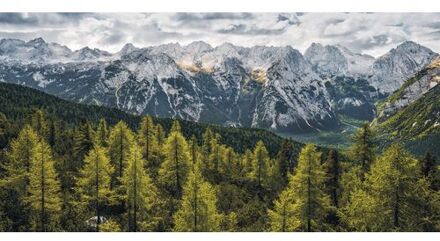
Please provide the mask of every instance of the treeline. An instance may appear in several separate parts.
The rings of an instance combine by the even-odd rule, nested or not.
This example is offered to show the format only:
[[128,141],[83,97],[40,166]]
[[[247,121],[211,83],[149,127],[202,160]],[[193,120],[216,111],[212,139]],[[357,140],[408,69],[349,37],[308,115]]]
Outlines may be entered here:
[[[440,231],[440,172],[434,158],[428,154],[421,160],[417,160],[398,145],[393,145],[382,154],[377,156],[374,134],[367,124],[354,135],[354,145],[347,151],[342,153],[320,149],[310,144],[303,147],[299,155],[293,142],[285,140],[275,155],[271,155],[264,142],[259,141],[251,148],[234,148],[222,142],[222,136],[212,128],[206,128],[201,137],[184,135],[179,121],[175,120],[168,131],[149,116],[145,116],[137,129],[130,128],[123,120],[110,127],[104,118],[95,126],[86,121],[72,127],[60,126],[49,119],[44,111],[38,110],[28,120],[15,138],[10,140],[0,155],[0,229],[6,231],[253,231]],[[8,132],[9,121],[0,122],[0,136]]]
[[[139,128],[142,118],[141,116],[129,114],[120,110],[99,106],[73,103],[28,87],[0,82],[0,125],[7,125],[6,131],[5,135],[0,135],[0,149],[4,148],[10,141],[11,139],[16,137],[25,124],[30,122],[30,119],[35,111],[40,109],[45,111],[50,127],[54,129],[69,129],[74,128],[82,124],[83,122],[88,121],[93,128],[96,128],[101,119],[105,119],[109,125],[113,126],[120,121],[124,121],[133,131]],[[239,152],[243,152],[247,149],[253,148],[258,140],[262,140],[269,152],[272,156],[276,155],[281,146],[283,139],[269,131],[259,129],[245,128],[231,128],[187,121],[183,120],[179,120],[183,135],[188,138],[194,135],[198,140],[202,141],[202,136],[208,127],[213,131],[220,134],[221,142],[232,147]],[[156,124],[160,124],[165,132],[169,132],[173,123],[173,119],[151,117]],[[297,155],[302,147],[301,143],[291,141]]]

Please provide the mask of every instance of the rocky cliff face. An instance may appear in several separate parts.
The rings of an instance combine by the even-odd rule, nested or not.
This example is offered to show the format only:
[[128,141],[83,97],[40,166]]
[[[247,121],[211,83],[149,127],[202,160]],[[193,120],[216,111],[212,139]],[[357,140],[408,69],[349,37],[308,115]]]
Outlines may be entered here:
[[[304,56],[298,51],[290,47],[275,47],[257,46],[248,48],[236,46],[228,43],[215,47],[200,41],[184,46],[177,44],[169,44],[145,48],[138,48],[130,44],[125,45],[118,53],[113,54],[97,49],[85,48],[75,51],[55,43],[47,43],[42,39],[37,39],[27,42],[11,39],[2,39],[0,43],[0,81],[26,85],[69,100],[118,108],[134,114],[147,114],[163,117],[175,117],[189,120],[226,125],[265,128],[277,131],[296,132],[330,129],[338,125],[337,113],[368,119],[374,114],[374,102],[377,98],[379,91],[369,84],[381,79],[375,75],[373,70],[385,65],[377,64],[373,57],[355,53],[341,46],[323,46],[315,43],[306,52]],[[395,49],[406,49],[408,59],[414,59],[414,66],[398,73],[409,74],[433,54],[422,48],[414,50],[404,44]],[[399,59],[394,57],[387,61],[393,63]],[[377,71],[383,76],[384,71]],[[412,55],[424,55],[418,57]]]

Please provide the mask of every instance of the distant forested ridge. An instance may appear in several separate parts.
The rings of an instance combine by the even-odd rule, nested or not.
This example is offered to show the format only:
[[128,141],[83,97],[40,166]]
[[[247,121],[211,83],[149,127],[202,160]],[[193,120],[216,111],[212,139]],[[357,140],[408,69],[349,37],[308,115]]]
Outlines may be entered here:
[[281,138],[267,131],[252,129],[232,128],[200,124],[177,120],[153,118],[149,116],[134,116],[114,109],[76,104],[23,87],[0,83],[0,231],[125,231],[136,232],[159,231],[275,231],[279,232],[312,231],[440,231],[440,171],[435,157],[428,152],[424,158],[416,159],[399,145],[393,144],[381,153],[377,152],[376,134],[367,123],[354,134],[352,147],[342,151],[319,148],[311,144],[306,145]]

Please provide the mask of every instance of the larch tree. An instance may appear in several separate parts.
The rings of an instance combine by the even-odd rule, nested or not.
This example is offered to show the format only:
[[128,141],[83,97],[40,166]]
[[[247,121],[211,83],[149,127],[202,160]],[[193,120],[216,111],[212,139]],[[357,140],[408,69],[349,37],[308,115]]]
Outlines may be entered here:
[[49,145],[44,141],[42,140],[34,146],[31,151],[28,192],[29,196],[25,199],[29,203],[32,210],[32,222],[33,230],[42,232],[49,231],[54,231],[58,230],[58,215],[61,210],[61,202],[60,185],[57,174],[54,167],[54,161],[52,157],[52,152]]
[[127,166],[124,170],[124,173],[122,179],[123,186],[125,190],[125,202],[127,206],[128,230],[133,232],[142,231],[153,231],[158,223],[158,219],[155,215],[154,209],[158,202],[158,192],[151,179],[144,169],[144,161],[141,149],[136,143],[130,147]]
[[366,231],[422,231],[424,226],[424,220],[429,220],[429,214],[425,211],[433,208],[422,204],[428,204],[431,198],[429,188],[429,184],[426,179],[420,178],[418,168],[417,161],[397,144],[394,144],[386,150],[379,159],[374,162],[369,173],[366,176],[364,187],[356,190],[352,192],[349,205],[345,208],[344,220],[353,230]]
[[338,152],[334,150],[330,150],[328,154],[326,162],[327,180],[326,185],[331,199],[331,203],[334,207],[338,207],[339,196],[340,190],[340,178],[341,170],[339,160]]
[[299,203],[295,203],[293,190],[286,188],[279,196],[275,201],[273,210],[268,210],[268,213],[270,225],[270,231],[277,232],[292,232],[296,231],[300,228],[301,224],[300,220],[297,216],[297,211]]
[[228,147],[224,147],[222,153],[221,164],[221,172],[225,175],[227,175],[233,177],[237,177],[240,175],[242,167],[239,158],[237,158],[237,155],[233,149],[234,148]]
[[368,122],[362,125],[363,126],[356,131],[353,137],[353,144],[350,148],[352,158],[357,164],[361,166],[361,179],[364,179],[364,174],[368,171],[370,166],[373,162],[375,158],[375,150],[376,148],[375,135]]
[[146,162],[144,165],[151,173],[156,173],[160,165],[160,160],[158,156],[159,148],[156,137],[156,130],[155,126],[151,117],[147,115],[142,120],[139,131],[138,136],[138,140],[140,147],[142,151],[143,157]]
[[339,201],[341,189],[340,184],[341,167],[340,166],[338,152],[335,150],[330,150],[327,157],[325,164],[326,174],[326,181],[325,185],[330,198],[332,209],[329,213],[327,218],[328,222],[336,226],[339,224],[339,217],[337,214],[337,210],[339,206]]
[[320,160],[321,153],[317,151],[315,146],[311,144],[307,144],[301,151],[298,164],[294,175],[290,177],[288,185],[275,203],[275,210],[270,213],[273,222],[271,226],[277,230],[290,230],[295,229],[295,231],[321,231],[325,230],[324,221],[330,206],[330,201],[328,195],[326,194],[324,185],[326,180],[324,167],[321,165]]
[[96,231],[99,232],[102,216],[101,212],[107,204],[108,205],[112,197],[112,192],[110,188],[111,178],[114,168],[111,166],[106,149],[96,144],[95,147],[89,151],[84,160],[84,167],[81,169],[79,177],[77,181],[78,191],[81,200],[80,204],[84,206],[85,212],[90,215],[91,214],[95,216],[97,221],[96,226]]
[[4,212],[9,214],[11,224],[10,225],[12,230],[21,231],[27,231],[21,228],[29,229],[28,225],[30,224],[29,215],[29,205],[25,200],[29,195],[28,191],[29,179],[29,174],[31,167],[32,152],[34,148],[40,141],[40,139],[37,134],[29,125],[25,125],[16,138],[11,141],[9,150],[6,154],[6,162],[1,167],[4,171],[4,177],[0,179],[0,186],[2,190],[7,191],[7,203],[9,208],[5,208]]
[[110,162],[114,168],[114,172],[112,176],[112,189],[116,187],[120,184],[120,178],[122,178],[124,168],[126,167],[128,161],[130,149],[134,143],[134,135],[125,122],[120,121],[111,129],[108,143],[109,147],[109,152]]
[[430,182],[430,186],[432,190],[436,191],[440,191],[440,172],[434,156],[432,156],[430,152],[427,152],[421,162],[420,170],[424,178],[425,177]]
[[276,157],[276,163],[275,167],[276,167],[274,171],[278,174],[279,178],[278,182],[281,182],[282,186],[286,185],[288,181],[288,175],[293,169],[296,164],[294,160],[294,152],[293,154],[294,147],[291,141],[287,140],[284,140]]
[[213,135],[216,137],[211,138],[209,145],[209,149],[210,151],[208,155],[208,159],[207,166],[208,169],[213,171],[218,172],[219,170],[220,165],[221,161],[222,147],[218,140],[219,140],[218,135],[216,134]]
[[164,143],[165,139],[165,132],[161,124],[158,123],[155,127],[156,131],[155,132],[155,138],[159,148],[160,149]]
[[[165,187],[174,197],[179,198],[182,193],[182,187],[185,182],[188,171],[191,158],[189,148],[187,142],[179,130],[181,128],[173,127],[174,131],[171,132],[166,140],[163,150],[165,156],[165,160],[161,165],[159,172],[159,180]],[[175,126],[177,122],[172,126]]]
[[49,141],[49,138],[50,126],[45,113],[43,110],[39,109],[36,111],[35,111],[31,117],[31,127],[36,131],[38,135],[44,139],[45,141]]
[[82,166],[82,162],[85,156],[93,147],[94,135],[95,137],[94,131],[89,121],[83,121],[79,126],[77,130],[74,132],[73,141],[73,154],[76,160],[76,163],[74,168],[75,170],[79,170]]
[[247,149],[246,149],[244,153],[241,158],[242,158],[243,168],[242,172],[244,177],[251,178],[253,170],[253,154],[251,150]]
[[270,166],[270,161],[269,154],[263,142],[262,141],[258,141],[254,150],[253,155],[253,170],[251,175],[253,179],[257,181],[259,186],[263,187],[267,187],[269,183],[271,164]]
[[174,231],[183,232],[207,232],[220,231],[220,227],[222,220],[222,215],[217,210],[217,198],[216,189],[210,184],[203,179],[200,168],[200,163],[195,163],[193,170],[189,174],[183,190],[183,194],[179,209],[173,216],[175,225],[174,227]]
[[94,142],[95,144],[103,147],[107,147],[108,143],[109,132],[108,127],[106,120],[102,118],[103,119],[100,119],[98,126],[95,132]]

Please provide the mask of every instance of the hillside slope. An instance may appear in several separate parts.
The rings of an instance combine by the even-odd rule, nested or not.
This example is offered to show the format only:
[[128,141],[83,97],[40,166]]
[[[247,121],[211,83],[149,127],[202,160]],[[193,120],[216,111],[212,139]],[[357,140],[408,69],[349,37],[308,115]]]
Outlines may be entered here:
[[401,141],[413,152],[420,155],[427,151],[440,155],[438,147],[440,143],[440,67],[440,59],[436,59],[429,65],[414,76],[406,81],[402,87],[395,92],[384,101],[378,104],[378,117],[372,122],[380,134],[380,137],[385,145],[393,141]]
[[[13,84],[0,83],[0,113],[3,113],[10,122],[15,124],[17,128],[21,127],[35,110],[40,108],[46,111],[50,117],[62,120],[69,124],[77,124],[84,120],[88,120],[95,124],[102,118],[106,119],[110,125],[114,125],[120,120],[126,121],[132,129],[137,129],[141,119],[141,116],[132,115],[116,109],[109,108],[90,105],[78,104],[63,100],[57,97],[49,95],[37,90]],[[188,121],[180,120],[183,134],[188,138],[194,135],[200,139],[208,126],[221,135],[223,143],[233,147],[240,152],[248,148],[253,148],[258,140],[263,140],[271,155],[275,155],[284,139],[276,135],[269,131],[249,128],[238,128],[224,127],[216,125],[201,124]],[[161,124],[167,132],[171,127],[172,119],[164,118],[154,118],[155,122]],[[303,144],[294,141],[295,150],[299,151]]]

